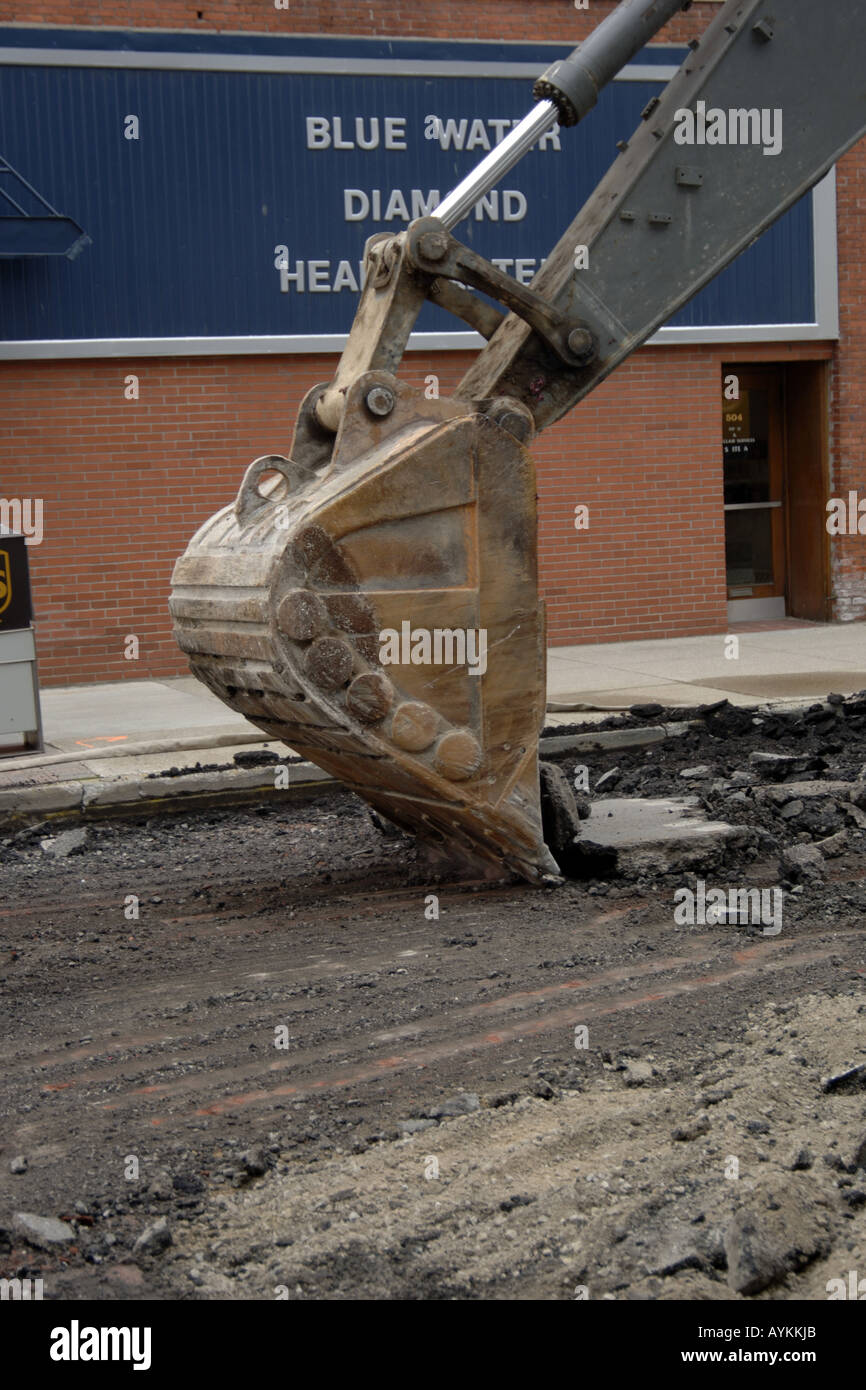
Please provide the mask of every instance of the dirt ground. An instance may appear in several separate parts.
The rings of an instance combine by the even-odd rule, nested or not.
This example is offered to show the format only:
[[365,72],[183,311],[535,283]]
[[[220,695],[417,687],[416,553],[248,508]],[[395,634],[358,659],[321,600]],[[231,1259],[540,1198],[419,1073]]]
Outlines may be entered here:
[[[29,827],[1,839],[0,1002],[6,1063],[0,1098],[0,1277],[42,1277],[47,1299],[827,1299],[830,1279],[866,1278],[866,864],[866,695],[789,716],[709,709],[687,735],[658,746],[585,755],[591,796],[697,795],[710,814],[751,832],[700,868],[708,886],[780,889],[783,930],[769,936],[758,922],[675,920],[675,892],[697,887],[695,874],[647,868],[638,879],[571,881],[542,890],[449,866],[405,837],[384,838],[350,794],[130,822],[93,822],[75,853],[51,858],[52,827]],[[608,724],[622,728],[684,716],[649,708]],[[47,1233],[15,1213],[59,1219],[68,1226]],[[790,850],[822,844],[803,860]],[[573,780],[574,755],[560,761]]]

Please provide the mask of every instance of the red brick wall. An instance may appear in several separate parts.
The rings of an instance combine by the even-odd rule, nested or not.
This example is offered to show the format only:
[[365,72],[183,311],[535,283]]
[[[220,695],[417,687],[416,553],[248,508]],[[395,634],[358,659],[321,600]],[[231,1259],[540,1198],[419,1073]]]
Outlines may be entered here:
[[[553,643],[608,640],[717,631],[725,621],[724,534],[721,506],[720,364],[717,355],[700,349],[648,349],[629,360],[569,416],[540,438],[534,450],[539,465],[541,578],[548,605],[549,640]],[[588,530],[574,530],[574,503],[586,503],[590,509]]]
[[[438,37],[473,39],[543,39],[578,42],[615,6],[615,0],[590,0],[589,10],[576,10],[572,0],[427,0],[289,0],[287,9],[277,9],[273,0],[0,0],[0,22],[32,25],[184,29],[203,32],[234,31],[307,34],[355,34],[371,36]],[[676,42],[700,34],[717,11],[717,3],[697,0],[690,11],[675,18],[660,35],[660,41]]]
[[[236,494],[244,468],[255,456],[288,451],[296,408],[309,385],[328,376],[334,359],[217,358],[157,358],[0,364],[0,413],[4,422],[3,495],[44,499],[44,540],[29,550],[32,585],[37,612],[40,677],[45,684],[179,673],[187,668],[173,641],[167,603],[172,565],[199,524]],[[140,660],[124,660],[124,637],[132,633],[140,638]],[[123,381],[130,373],[139,377],[139,400],[126,400]]]
[[[172,563],[200,521],[235,495],[245,465],[258,454],[287,451],[298,402],[310,384],[332,374],[334,357],[295,356],[0,363],[0,495],[44,498],[45,541],[29,550],[38,615],[42,680],[47,684],[173,674],[186,668],[172,641],[166,606]],[[553,643],[705,633],[726,628],[719,392],[722,361],[773,361],[827,354],[830,349],[806,345],[643,349],[570,416],[533,445],[539,469],[541,569]],[[591,0],[589,13],[575,10],[570,0],[481,0],[460,7],[449,0],[291,1],[289,10],[276,10],[270,0],[50,0],[0,0],[0,22],[388,35],[577,39],[613,7],[607,0]],[[866,496],[863,457],[866,367],[862,213],[866,196],[866,144],[845,158],[839,168],[840,258],[843,336],[831,372],[831,481],[837,494],[856,487]],[[863,538],[842,536],[831,541],[836,611],[839,617],[866,616]],[[466,369],[468,354],[411,355],[405,359],[404,374],[420,383],[433,370],[447,393]],[[679,40],[701,32],[717,7],[699,2],[662,36]],[[141,640],[140,660],[123,660],[124,637],[134,632]],[[140,401],[124,400],[123,379],[132,372],[140,378]],[[590,507],[589,531],[574,530],[574,506]]]
[[[324,356],[113,360],[9,363],[0,365],[0,415],[4,422],[3,495],[44,499],[44,540],[29,551],[37,611],[41,676],[45,685],[173,674],[187,669],[173,642],[166,605],[173,562],[199,524],[236,493],[244,468],[257,455],[288,450],[296,408],[309,386],[330,376],[335,358]],[[553,644],[723,631],[725,614],[720,412],[721,366],[739,355],[733,348],[644,348],[568,417],[539,437],[533,447],[539,474],[541,574]],[[407,354],[402,374],[419,385],[434,371],[446,395],[468,366],[471,353]],[[816,355],[814,346],[741,349],[740,360],[771,360]],[[131,633],[140,637],[140,660],[124,659],[124,638]],[[139,378],[139,401],[125,400],[124,379],[131,373]],[[589,530],[574,530],[574,506],[589,506]]]

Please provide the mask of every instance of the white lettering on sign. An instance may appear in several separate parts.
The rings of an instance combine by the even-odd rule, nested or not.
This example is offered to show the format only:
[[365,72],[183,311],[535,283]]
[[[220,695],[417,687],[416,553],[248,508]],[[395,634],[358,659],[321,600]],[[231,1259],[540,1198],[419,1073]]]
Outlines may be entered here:
[[429,190],[425,195],[422,190],[412,188],[407,201],[402,191],[397,189],[386,192],[384,204],[382,189],[373,189],[368,193],[361,189],[344,189],[344,217],[346,221],[362,221],[370,217],[375,221],[388,221],[396,218],[404,221],[430,215],[441,201],[439,189]]
[[[334,261],[322,259],[298,260],[286,259],[278,268],[281,293],[288,293],[293,290],[297,293],[339,293],[346,290],[356,294],[364,288],[364,262]],[[490,258],[492,263],[505,273],[510,274],[522,284],[529,284],[536,272],[545,263],[532,258]]]
[[[384,150],[407,151],[407,117],[398,116],[309,115],[304,118],[307,150]],[[347,187],[342,190],[345,223],[408,223],[434,214],[441,201],[440,189]],[[284,244],[274,249],[274,265],[279,273],[280,293],[310,294],[360,292],[364,284],[363,263],[350,260],[294,259]],[[490,151],[505,138],[509,130],[519,124],[519,118],[489,117],[441,117],[434,114],[424,117],[419,127],[423,138],[437,140],[443,150]],[[527,196],[518,189],[492,189],[475,203],[473,211],[476,222],[521,222],[528,213]],[[518,258],[493,259],[494,264],[527,286],[545,260]],[[536,149],[561,149],[557,128],[540,137]]]
[[[391,190],[347,188],[343,190],[344,204],[344,219],[348,222],[371,220],[378,222],[398,220],[405,222],[432,214],[441,201],[439,189],[428,190],[426,194],[420,189],[412,188],[407,195],[400,188]],[[484,220],[513,222],[523,220],[527,211],[527,199],[520,190],[505,189],[493,191],[480,199],[474,209],[476,220]]]
[[[404,151],[408,148],[406,141],[406,117],[390,116],[328,116],[314,115],[305,117],[307,148],[313,150],[373,150],[381,148]],[[491,151],[504,138],[508,131],[519,124],[519,118],[481,117],[441,118],[432,114],[426,118],[421,132],[426,139],[436,139],[443,150]],[[562,150],[558,126],[541,136],[535,147],[540,150]]]
[[372,117],[306,116],[306,145],[308,149],[371,150],[379,148],[383,142],[385,150],[406,150],[406,118],[393,116]]
[[[431,129],[431,137],[437,139],[442,149],[470,150],[479,149],[490,150],[502,140],[508,130],[519,124],[520,119],[449,117],[436,119],[436,124]],[[537,149],[545,150],[551,147],[555,150],[562,150],[558,128],[554,128],[543,135],[537,143]]]
[[326,277],[330,277],[330,261],[308,261],[309,283],[309,292],[330,292],[330,284],[326,282]]
[[[522,221],[526,214],[527,206],[525,195],[518,190],[501,190],[501,212],[503,221]],[[495,190],[480,199],[475,205],[474,212],[476,220],[483,220],[486,216],[489,220],[500,221],[500,190]]]
[[385,117],[385,148],[390,149],[406,150],[405,133],[406,117]]
[[332,274],[332,260],[296,260],[291,269],[288,261],[279,267],[280,293],[288,293],[293,288],[296,293],[339,293],[346,289],[356,294],[363,288],[364,280],[363,262],[357,262],[357,275],[352,263],[346,260],[340,260]]

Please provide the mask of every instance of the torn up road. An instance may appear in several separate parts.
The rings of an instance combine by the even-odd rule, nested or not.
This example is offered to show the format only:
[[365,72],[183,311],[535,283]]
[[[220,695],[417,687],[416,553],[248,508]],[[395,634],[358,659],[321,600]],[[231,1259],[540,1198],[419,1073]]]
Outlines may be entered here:
[[[312,802],[88,824],[85,836],[51,855],[52,828],[33,826],[5,838],[0,984],[6,1045],[0,1162],[0,1277],[42,1277],[47,1298],[277,1299],[282,1298],[826,1300],[829,1282],[866,1268],[866,1005],[863,994],[866,891],[858,800],[866,743],[850,701],[833,714],[730,729],[725,720],[763,717],[717,710],[671,743],[586,754],[592,797],[691,795],[709,814],[750,831],[718,846],[703,869],[638,864],[630,877],[597,877],[540,891],[517,883],[463,878],[403,837],[381,838],[356,799],[335,791]],[[783,929],[773,936],[760,921],[675,919],[684,890],[697,902],[711,888],[780,891]],[[573,755],[560,764],[574,781]]]

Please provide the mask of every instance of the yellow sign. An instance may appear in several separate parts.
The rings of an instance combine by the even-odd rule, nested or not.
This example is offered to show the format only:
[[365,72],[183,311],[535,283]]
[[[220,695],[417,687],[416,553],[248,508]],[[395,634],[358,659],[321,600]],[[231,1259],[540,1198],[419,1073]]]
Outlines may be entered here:
[[12,597],[11,566],[8,552],[0,549],[0,614],[2,614],[9,605]]
[[738,402],[723,401],[723,442],[727,443],[745,439],[750,436],[750,404],[748,391],[742,390]]

